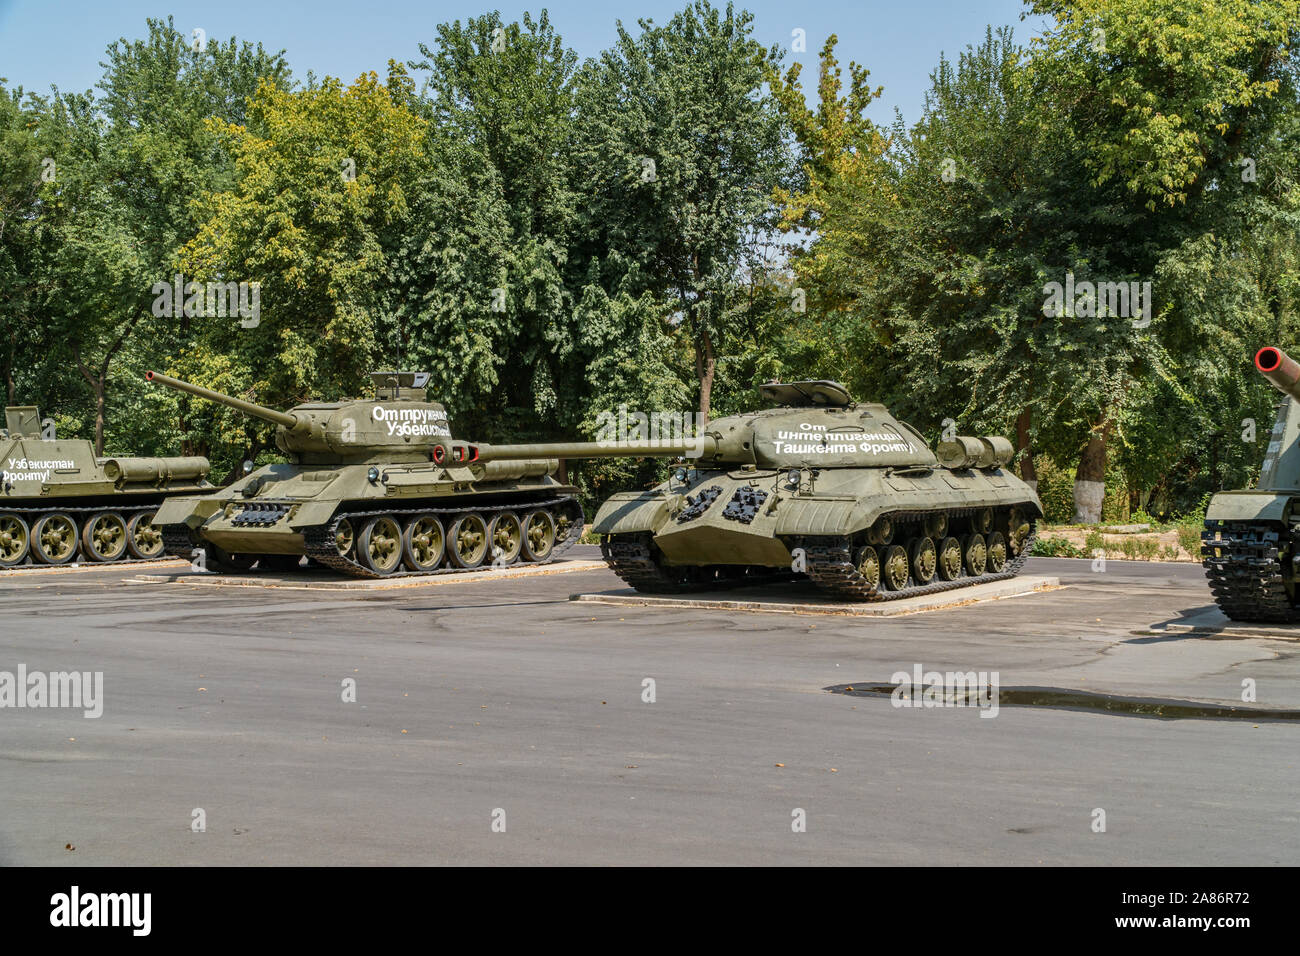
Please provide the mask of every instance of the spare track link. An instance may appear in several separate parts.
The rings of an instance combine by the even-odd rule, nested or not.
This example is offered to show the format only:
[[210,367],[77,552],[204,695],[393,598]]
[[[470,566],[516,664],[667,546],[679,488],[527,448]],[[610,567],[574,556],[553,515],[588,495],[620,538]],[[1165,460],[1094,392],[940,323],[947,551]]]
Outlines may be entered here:
[[1202,536],[1203,563],[1216,604],[1230,620],[1246,622],[1289,623],[1300,621],[1300,610],[1294,606],[1286,587],[1279,545],[1286,531],[1278,523],[1264,522],[1206,520]]
[[584,531],[584,517],[580,503],[572,495],[546,500],[493,505],[447,508],[382,509],[364,512],[343,512],[336,514],[328,524],[310,527],[304,530],[306,556],[328,567],[350,576],[374,579],[471,573],[494,569],[490,562],[470,569],[447,566],[428,571],[396,570],[388,574],[379,574],[364,567],[354,560],[339,553],[335,542],[338,525],[345,519],[352,520],[354,534],[360,530],[358,521],[370,517],[388,515],[396,517],[426,514],[464,514],[477,511],[490,521],[492,514],[507,511],[521,512],[542,509],[555,509],[571,503],[574,514],[567,536],[557,540],[548,558],[538,562],[515,561],[511,566],[526,564],[538,565],[550,563],[578,542]]

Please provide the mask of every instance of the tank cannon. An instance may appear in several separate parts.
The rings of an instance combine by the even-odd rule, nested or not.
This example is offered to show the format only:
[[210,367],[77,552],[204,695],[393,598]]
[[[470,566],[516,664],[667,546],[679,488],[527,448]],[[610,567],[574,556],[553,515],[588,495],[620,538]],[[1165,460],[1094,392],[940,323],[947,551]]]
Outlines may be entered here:
[[263,466],[215,494],[172,501],[159,517],[170,554],[201,557],[207,568],[233,570],[298,568],[303,558],[350,575],[370,577],[469,571],[489,565],[552,561],[582,534],[583,520],[575,489],[554,479],[559,461],[542,453],[489,462],[478,457],[473,444],[453,439],[444,405],[427,400],[427,372],[386,371],[372,373],[373,394],[367,399],[302,403],[284,412],[154,372],[145,374],[149,381],[220,404],[275,425],[275,445],[289,462]]
[[677,457],[684,459],[667,481],[648,491],[615,494],[599,508],[592,525],[610,567],[637,590],[670,593],[757,582],[775,575],[804,574],[827,593],[849,600],[888,599],[1010,577],[1026,560],[1041,506],[1033,490],[1006,469],[1015,454],[1011,442],[1000,436],[957,436],[932,450],[919,432],[878,403],[857,403],[838,382],[809,381],[763,384],[758,392],[772,407],[716,419],[699,436],[647,441],[640,434],[595,442],[471,447],[472,461],[499,462],[545,454],[560,458]]

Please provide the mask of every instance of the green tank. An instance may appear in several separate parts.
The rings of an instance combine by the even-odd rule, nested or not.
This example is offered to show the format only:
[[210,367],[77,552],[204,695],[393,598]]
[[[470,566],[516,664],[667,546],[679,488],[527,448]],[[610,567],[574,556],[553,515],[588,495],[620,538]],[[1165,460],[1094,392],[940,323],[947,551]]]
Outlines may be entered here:
[[147,380],[220,403],[276,425],[275,443],[289,462],[261,467],[213,494],[170,499],[156,517],[170,554],[201,560],[209,570],[286,570],[298,567],[303,557],[352,576],[377,577],[447,573],[525,562],[547,563],[576,543],[583,531],[583,514],[574,488],[554,478],[560,463],[551,456],[491,464],[473,459],[472,445],[452,438],[444,405],[427,400],[427,372],[373,372],[374,394],[370,399],[301,404],[284,413],[152,372],[146,373]]
[[5,428],[0,431],[0,569],[29,565],[65,565],[76,561],[103,562],[157,559],[164,556],[164,544],[154,516],[167,495],[207,490],[208,460],[196,457],[137,458],[96,456],[91,441],[55,438],[51,421],[43,423],[35,406],[12,406],[5,409]]
[[1221,492],[1213,496],[1208,505],[1202,540],[1202,559],[1215,601],[1228,618],[1238,621],[1288,623],[1300,620],[1296,564],[1300,557],[1300,414],[1300,365],[1278,347],[1262,347],[1255,356],[1255,368],[1282,393],[1259,478],[1254,489]]
[[921,435],[879,403],[855,403],[840,384],[825,381],[763,384],[758,391],[773,407],[718,419],[694,440],[645,442],[613,440],[565,445],[478,446],[477,460],[497,463],[544,453],[564,458],[660,455],[688,457],[666,481],[649,490],[615,494],[599,508],[592,525],[610,569],[639,592],[674,593],[754,583],[793,574],[804,576],[829,595],[846,600],[885,600],[1012,577],[1026,560],[1041,507],[1034,491],[1006,468],[1015,452],[1006,438],[957,436],[932,451]]

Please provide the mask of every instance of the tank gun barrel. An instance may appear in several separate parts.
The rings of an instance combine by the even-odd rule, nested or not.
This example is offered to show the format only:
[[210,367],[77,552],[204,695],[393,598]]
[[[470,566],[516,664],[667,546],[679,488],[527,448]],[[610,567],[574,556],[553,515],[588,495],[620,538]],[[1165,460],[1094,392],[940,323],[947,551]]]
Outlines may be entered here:
[[147,371],[145,375],[146,380],[197,396],[214,402],[226,405],[253,417],[261,419],[289,429],[295,428],[298,424],[298,419],[293,415],[246,401],[152,371]]
[[1258,371],[1280,391],[1300,401],[1300,365],[1278,347],[1266,346],[1258,351],[1255,357],[1255,364]]
[[617,441],[499,445],[477,445],[478,459],[483,462],[554,458],[563,459],[641,457],[680,457],[695,458],[716,456],[718,449],[718,441],[710,434],[695,438],[666,441],[627,442]]

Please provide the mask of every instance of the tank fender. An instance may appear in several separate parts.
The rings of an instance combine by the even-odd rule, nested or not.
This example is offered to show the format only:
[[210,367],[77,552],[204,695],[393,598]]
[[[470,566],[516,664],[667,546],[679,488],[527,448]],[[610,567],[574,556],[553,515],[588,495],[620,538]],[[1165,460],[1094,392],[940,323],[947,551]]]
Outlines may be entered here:
[[203,524],[210,516],[223,509],[223,503],[214,497],[173,497],[165,499],[157,510],[153,523],[157,525],[178,524],[185,524],[192,528],[196,528]]
[[592,521],[590,531],[599,534],[622,534],[656,530],[667,520],[669,506],[673,497],[661,491],[625,492],[614,494],[601,505]]
[[1241,491],[1239,492],[1220,492],[1211,498],[1206,515],[1206,520],[1247,521],[1283,521],[1291,496],[1266,492]]

